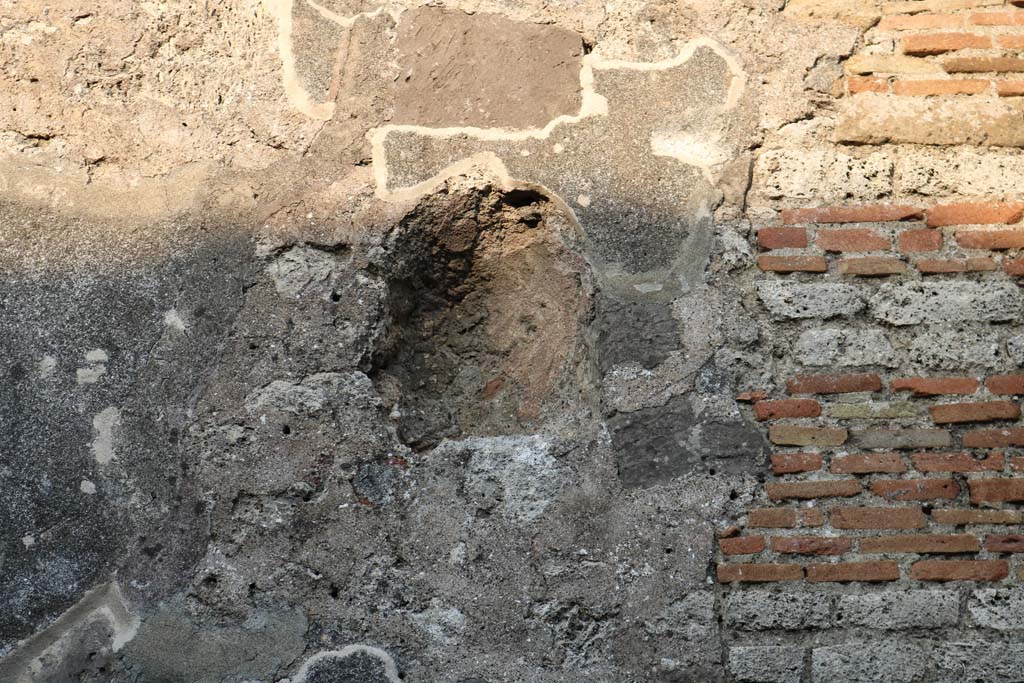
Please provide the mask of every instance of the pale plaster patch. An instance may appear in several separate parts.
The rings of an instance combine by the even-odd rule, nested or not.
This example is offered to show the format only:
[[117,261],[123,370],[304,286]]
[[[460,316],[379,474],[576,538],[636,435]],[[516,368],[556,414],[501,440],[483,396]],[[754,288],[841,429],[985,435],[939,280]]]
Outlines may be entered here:
[[[344,659],[350,656],[362,653],[377,658],[383,665],[387,679],[392,683],[401,683],[396,665],[390,655],[383,650],[375,647],[363,645],[350,645],[338,650],[319,652],[308,659],[290,683],[305,683],[312,667],[326,659]],[[286,680],[281,683],[288,683]]]
[[44,355],[36,364],[36,369],[39,376],[44,378],[51,377],[57,365],[57,359],[51,355]]
[[107,407],[93,418],[93,425],[95,433],[95,437],[92,443],[92,449],[97,463],[103,465],[109,464],[116,456],[113,437],[115,429],[120,426],[121,416],[120,410],[115,407]]
[[76,375],[78,384],[95,384],[106,372],[106,363],[109,359],[108,355],[105,350],[97,348],[88,351],[85,355],[86,366],[77,369]]
[[94,483],[88,480],[82,480],[79,487],[81,492],[88,495],[94,495],[97,489]]
[[186,323],[177,311],[176,309],[171,309],[166,312],[163,318],[163,321],[166,326],[180,332],[184,332],[186,328]]

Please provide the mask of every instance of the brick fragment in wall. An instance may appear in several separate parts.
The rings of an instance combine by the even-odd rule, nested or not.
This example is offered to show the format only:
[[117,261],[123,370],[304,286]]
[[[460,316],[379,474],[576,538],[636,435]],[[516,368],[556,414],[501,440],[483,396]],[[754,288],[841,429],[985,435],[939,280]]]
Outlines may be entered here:
[[774,320],[825,319],[839,317],[850,317],[865,309],[866,304],[862,290],[858,286],[836,283],[803,283],[772,281],[761,281],[756,284],[757,294]]
[[800,249],[808,246],[808,237],[806,228],[790,227],[766,227],[758,230],[757,234],[758,240],[758,246],[764,249]]
[[727,556],[755,554],[761,552],[765,547],[765,538],[758,536],[745,536],[741,537],[721,539],[719,543],[722,553]]
[[1010,224],[1019,222],[1024,216],[1024,204],[1016,202],[966,202],[962,203],[941,204],[931,208],[927,212],[927,226],[932,227],[940,227],[960,225],[981,225]]
[[881,235],[873,229],[861,228],[841,228],[837,229],[819,229],[816,234],[815,239],[816,246],[828,252],[856,252],[883,251],[891,249],[892,244],[890,239]]
[[888,257],[861,257],[857,258],[845,258],[838,261],[838,272],[843,275],[870,276],[880,276],[899,275],[907,272],[907,264],[898,258]]
[[959,473],[993,471],[1002,471],[1005,464],[1005,457],[1002,452],[980,453],[967,452],[949,453],[931,453],[925,452],[911,455],[914,468],[922,472],[954,472]]
[[985,549],[990,552],[995,553],[1024,553],[1024,535],[1018,534],[989,534],[985,539]]
[[807,582],[812,583],[842,583],[855,582],[870,583],[896,581],[900,579],[899,565],[895,561],[887,560],[877,561],[840,562],[830,563],[812,563],[807,566]]
[[815,374],[797,375],[787,380],[786,389],[791,394],[840,394],[862,392],[876,392],[882,389],[881,377],[873,373],[851,373],[847,374]]
[[914,396],[961,395],[967,395],[975,393],[981,385],[976,379],[969,377],[908,377],[906,378],[896,378],[891,381],[891,387],[893,391],[912,391]]
[[959,50],[975,48],[984,49],[992,46],[992,40],[989,36],[971,33],[955,32],[943,32],[939,33],[926,33],[907,35],[901,39],[901,47],[904,54],[916,56],[936,55]]
[[921,230],[910,230],[902,231],[898,237],[898,247],[901,252],[906,253],[918,253],[935,251],[941,249],[943,242],[943,235],[941,231],[923,229]]
[[781,400],[759,401],[753,406],[756,419],[760,421],[773,420],[784,418],[818,417],[821,413],[820,405],[816,400],[806,399],[785,399]]
[[815,648],[812,653],[812,678],[813,682],[874,683],[914,683],[920,680],[921,662],[926,661],[927,650],[913,641],[891,639],[847,642],[842,644]]
[[879,592],[839,596],[836,608],[837,626],[860,627],[882,630],[930,629],[955,626],[959,619],[959,596],[955,591],[933,590],[888,590]]
[[1018,287],[1007,283],[957,282],[938,283],[924,282],[900,283],[884,283],[870,301],[870,314],[877,320],[897,326],[904,326],[926,323],[997,322],[1011,321],[1020,318],[1024,299]]
[[785,536],[783,537],[772,537],[771,542],[771,549],[777,553],[803,555],[841,555],[851,551],[853,544],[853,539],[841,537],[801,536],[803,537]]
[[772,425],[769,429],[769,438],[772,443],[779,445],[802,446],[838,446],[844,444],[849,434],[845,428],[813,427],[796,425]]
[[999,366],[1001,342],[998,329],[989,326],[957,329],[949,329],[948,326],[936,325],[915,329],[909,352],[909,358],[912,363],[931,369],[951,371],[960,371],[972,367],[993,368]]
[[1020,417],[1021,412],[1019,405],[1011,401],[986,401],[980,402],[940,404],[928,407],[933,420],[937,424],[951,424],[1000,420],[1015,420]]
[[969,479],[968,484],[972,504],[1018,502],[1024,502],[1024,479],[1020,478],[1006,479],[984,478],[986,479]]
[[1013,683],[1021,680],[1021,673],[1024,669],[1024,649],[1017,647],[1008,647],[1005,643],[979,640],[961,642],[943,642],[932,649],[937,683]]
[[724,619],[727,626],[734,629],[745,631],[788,630],[799,630],[811,628],[826,628],[830,626],[832,613],[830,596],[824,594],[788,591],[779,592],[759,590],[748,590],[729,593],[724,597]]
[[889,143],[912,143],[928,145],[989,145],[1003,147],[1024,147],[1024,103],[1010,98],[995,100],[984,98],[941,99],[937,98],[901,98],[898,107],[891,100],[899,96],[865,93],[844,101],[835,129],[835,141],[843,143],[878,144]]
[[830,149],[796,149],[785,148],[768,150],[759,156],[755,165],[753,187],[755,192],[769,199],[812,199],[824,201],[838,201],[850,198],[857,200],[872,200],[888,196],[892,193],[893,162],[886,153],[871,153],[855,157]]
[[978,552],[981,548],[981,544],[977,537],[967,534],[902,534],[900,535],[866,538],[862,539],[860,543],[860,551],[867,554],[874,553],[953,554]]
[[963,436],[963,446],[970,448],[999,448],[1019,446],[1024,446],[1024,428],[1007,427],[1000,429],[976,429],[966,432]]
[[781,219],[785,225],[815,224],[842,224],[914,220],[922,218],[923,212],[919,207],[899,204],[844,204],[834,206],[822,206],[810,208],[786,209],[781,212]]
[[964,273],[971,272],[990,272],[998,270],[998,263],[990,257],[974,257],[963,259],[919,259],[915,264],[919,272],[926,275],[931,274]]
[[771,455],[772,472],[777,475],[782,474],[795,473],[818,470],[822,468],[823,460],[821,453],[776,453]]
[[1013,57],[989,57],[955,57],[944,59],[942,63],[943,69],[950,74],[961,73],[1004,72],[1020,73],[1024,71],[1024,59]]
[[986,379],[986,386],[991,393],[998,395],[1024,395],[1024,375],[1019,374],[1007,375],[991,376]]
[[973,510],[951,509],[937,509],[932,512],[932,518],[936,524],[961,525],[973,524],[984,525],[1015,525],[1024,522],[1024,513],[1018,510]]
[[784,273],[802,272],[821,273],[827,272],[828,262],[824,257],[818,256],[796,255],[791,256],[768,254],[761,254],[757,260],[758,266],[762,271]]
[[977,249],[998,250],[1017,249],[1024,248],[1024,230],[971,230],[956,232],[956,242],[965,249]]
[[745,683],[801,683],[804,665],[804,651],[801,647],[781,646],[739,646],[729,648],[728,659],[728,668],[735,681]]
[[773,500],[796,499],[810,499],[832,497],[848,497],[858,495],[862,490],[860,482],[854,479],[840,479],[836,480],[825,480],[786,482],[771,482],[765,485],[765,490],[768,497]]
[[888,368],[895,368],[898,364],[893,346],[883,330],[845,328],[826,328],[803,331],[793,348],[794,357],[802,365],[816,367],[882,366]]
[[810,528],[819,527],[824,524],[824,513],[819,508],[764,508],[750,510],[748,517],[748,527],[753,528]]
[[967,608],[971,620],[975,626],[1002,631],[1024,631],[1024,589],[1018,588],[1008,589],[983,589],[973,591],[968,599]]
[[926,519],[922,510],[917,507],[888,508],[884,507],[837,507],[830,510],[830,520],[833,527],[837,529],[914,529],[923,528],[926,524]]
[[929,478],[927,479],[890,480],[874,480],[871,484],[870,490],[876,496],[893,501],[919,501],[946,499],[956,499],[960,493],[960,485],[952,479],[941,479]]
[[856,474],[883,473],[899,473],[907,471],[907,467],[899,453],[869,453],[867,454],[834,455],[830,464],[830,469],[833,473]]

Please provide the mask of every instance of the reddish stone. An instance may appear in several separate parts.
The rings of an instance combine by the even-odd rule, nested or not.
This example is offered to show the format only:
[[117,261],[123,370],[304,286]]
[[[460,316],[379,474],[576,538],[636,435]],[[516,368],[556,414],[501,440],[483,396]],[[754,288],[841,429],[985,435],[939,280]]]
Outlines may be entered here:
[[929,411],[935,424],[951,424],[988,421],[1019,418],[1021,413],[1019,405],[1010,401],[987,401],[981,402],[946,404],[930,406]]
[[831,471],[835,473],[852,474],[881,473],[898,473],[906,471],[907,467],[898,453],[872,453],[868,454],[856,454],[836,456],[831,459]]
[[901,535],[862,539],[860,543],[860,552],[867,553],[971,553],[980,551],[980,542],[976,537],[966,534],[941,535],[929,534],[919,535]]
[[958,453],[917,453],[912,456],[912,460],[916,469],[922,472],[955,472],[960,473],[990,471],[1000,471],[1004,468],[1005,460],[1003,452],[993,452],[980,459],[968,452]]
[[772,550],[778,553],[809,555],[840,555],[852,550],[852,539],[844,537],[822,537],[806,536],[804,537],[772,537],[771,542]]
[[931,227],[939,227],[953,225],[995,224],[1009,224],[1019,222],[1024,215],[1024,203],[979,202],[939,205],[927,210],[927,224]]
[[765,549],[765,541],[764,537],[758,536],[744,536],[746,537],[724,538],[719,541],[720,548],[723,554],[728,556],[754,554],[761,552]]
[[772,472],[777,475],[797,473],[816,470],[820,469],[823,463],[823,459],[821,453],[777,453],[771,455]]
[[798,249],[806,248],[809,244],[806,228],[783,227],[761,228],[757,233],[758,243],[761,248],[770,250],[791,248]]
[[860,483],[853,479],[807,481],[793,482],[773,482],[766,484],[765,489],[768,496],[771,500],[794,499],[806,499],[830,497],[848,497],[858,495],[862,490]]

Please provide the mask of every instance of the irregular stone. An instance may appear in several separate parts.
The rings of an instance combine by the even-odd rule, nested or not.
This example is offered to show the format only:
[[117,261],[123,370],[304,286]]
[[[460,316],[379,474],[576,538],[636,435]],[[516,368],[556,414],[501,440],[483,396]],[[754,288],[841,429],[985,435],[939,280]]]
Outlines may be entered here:
[[881,630],[902,630],[914,628],[937,628],[957,625],[959,618],[959,595],[954,591],[920,590],[890,591],[840,596],[837,604],[836,615],[837,626],[858,626]]
[[776,592],[758,591],[740,591],[728,594],[724,600],[725,624],[732,628],[750,631],[773,630],[797,630],[811,628],[827,628],[831,621],[831,601],[828,595],[817,593]]
[[847,317],[852,316],[864,309],[866,305],[860,288],[852,285],[833,283],[809,284],[772,281],[757,282],[757,291],[760,298],[774,319],[783,320],[818,318],[826,319],[841,316]]
[[1006,345],[1008,354],[1013,362],[1020,366],[1024,366],[1024,335],[1018,335],[1008,339]]
[[862,75],[879,73],[888,74],[939,74],[943,72],[939,64],[920,58],[894,54],[858,54],[850,57],[845,63],[845,71],[850,74]]
[[1024,650],[1003,643],[980,641],[969,642],[945,642],[935,649],[934,655],[937,672],[936,683],[963,683],[967,681],[974,683],[1019,683],[1024,666]]
[[815,199],[836,201],[849,199],[872,200],[889,195],[892,191],[892,160],[889,155],[875,152],[856,157],[829,149],[799,149],[782,148],[769,150],[758,156],[754,170],[755,186],[760,193],[769,198]]
[[994,149],[958,148],[954,150],[934,148],[909,148],[901,150],[894,163],[894,184],[901,192],[914,193],[928,196],[945,197],[952,195],[977,196],[1000,196],[1007,185],[1017,186],[1024,185],[1024,156]]
[[968,601],[967,608],[973,622],[978,626],[1003,631],[1015,631],[1024,630],[1024,590],[1017,588],[985,589],[974,591]]
[[921,646],[909,641],[885,640],[887,641],[852,642],[826,647],[815,648],[812,653],[812,677],[815,682],[840,681],[847,683],[913,683],[919,680],[923,669],[922,662],[927,662],[927,653]]
[[870,313],[875,319],[897,326],[913,325],[923,323],[950,323],[975,321],[986,322],[1001,322],[1019,319],[1022,309],[1022,295],[1017,287],[1008,283],[952,282],[934,283],[915,282],[911,283],[885,283],[870,300]]
[[736,681],[755,683],[800,683],[802,677],[804,652],[800,647],[768,646],[764,647],[730,647],[728,658],[728,668]]
[[991,328],[950,330],[938,326],[925,330],[916,330],[910,349],[910,361],[931,368],[955,371],[974,366],[993,368],[999,364],[1000,356],[1000,342],[997,332]]
[[897,367],[898,361],[895,357],[895,351],[884,331],[876,329],[830,328],[805,330],[801,334],[792,348],[796,361],[809,366],[837,366],[842,367],[872,365],[881,365],[887,367]]

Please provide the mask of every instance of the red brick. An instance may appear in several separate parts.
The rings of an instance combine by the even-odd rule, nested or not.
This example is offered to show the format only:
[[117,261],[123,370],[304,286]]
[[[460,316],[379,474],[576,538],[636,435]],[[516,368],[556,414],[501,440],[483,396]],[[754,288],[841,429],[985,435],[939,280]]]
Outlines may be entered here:
[[1010,401],[985,401],[981,402],[946,404],[930,406],[929,411],[935,424],[952,424],[1012,419],[1020,418],[1021,411],[1019,405]]
[[757,234],[759,247],[770,250],[790,248],[799,249],[808,247],[808,236],[805,228],[782,227],[761,228]]
[[920,535],[901,535],[862,539],[860,543],[860,552],[867,553],[971,553],[980,551],[980,542],[976,537],[966,534],[942,535],[930,534]]
[[837,507],[830,511],[831,525],[837,529],[910,529],[923,528],[926,524],[926,517],[919,507],[889,508],[853,507]]
[[787,391],[791,394],[833,394],[882,391],[881,378],[876,374],[862,373],[860,374],[830,375],[799,375],[792,378],[787,382]]
[[839,273],[846,275],[867,276],[885,276],[905,273],[907,269],[906,263],[896,258],[886,257],[864,257],[843,259],[838,262]]
[[1016,456],[1011,459],[1010,463],[1010,467],[1011,471],[1024,471],[1024,457]]
[[835,446],[842,445],[848,439],[848,431],[843,428],[809,427],[794,425],[782,425],[774,424],[769,429],[769,439],[775,444],[780,445],[803,446]]
[[1000,97],[1011,97],[1024,96],[1024,80],[1005,80],[1003,81],[997,81],[997,92]]
[[719,543],[722,553],[727,556],[738,555],[757,554],[765,549],[765,539],[761,536],[744,536],[746,537],[727,538],[721,539]]
[[778,553],[809,555],[840,555],[852,550],[852,539],[844,537],[820,537],[806,536],[804,537],[772,537],[771,542],[772,550]]
[[754,402],[763,400],[768,396],[768,392],[764,390],[754,390],[740,393],[736,398],[736,401],[743,402]]
[[997,581],[1007,577],[1009,573],[1009,565],[1007,561],[999,560],[921,560],[911,565],[910,578],[925,581]]
[[923,56],[940,54],[951,51],[972,48],[989,48],[992,44],[991,39],[987,36],[964,33],[951,33],[922,34],[907,36],[902,39],[902,52],[908,55]]
[[755,583],[803,580],[804,574],[802,566],[797,564],[719,564],[717,568],[717,576],[720,583],[740,582]]
[[904,253],[915,253],[935,251],[941,249],[943,244],[943,232],[929,229],[921,229],[919,230],[907,230],[900,233],[898,239],[899,250]]
[[988,535],[985,540],[985,549],[991,552],[1006,553],[1024,553],[1024,535],[1016,534],[1011,535]]
[[935,206],[927,211],[927,224],[931,227],[938,227],[954,225],[997,224],[1009,224],[1019,222],[1024,215],[1024,204],[1018,203],[979,202],[941,205]]
[[858,94],[866,92],[885,93],[889,92],[889,83],[888,78],[881,76],[848,76],[846,80],[847,89],[850,94]]
[[824,524],[824,514],[819,508],[768,508],[750,510],[748,517],[748,528],[800,528],[819,527]]
[[960,273],[969,272],[990,272],[998,269],[998,265],[993,259],[985,257],[978,257],[965,259],[921,259],[915,265],[922,274]]
[[960,488],[956,481],[949,479],[915,479],[911,480],[877,480],[871,483],[871,492],[888,500],[902,501],[919,500],[954,499],[959,496]]
[[940,28],[960,28],[964,23],[964,17],[960,15],[946,14],[937,15],[929,14],[908,16],[887,16],[882,18],[878,25],[878,29],[887,31],[896,30],[916,30]]
[[798,473],[817,470],[821,468],[823,463],[822,455],[818,453],[777,453],[771,455],[772,470],[775,475]]
[[1003,268],[1007,274],[1016,277],[1024,275],[1024,258],[1003,258]]
[[1024,428],[1006,428],[1002,429],[979,429],[966,432],[963,436],[963,446],[969,448],[1001,448],[1017,446],[1024,446]]
[[870,561],[866,562],[859,562],[824,564],[810,564],[807,569],[807,579],[809,583],[826,582],[872,582],[895,581],[900,579],[900,573],[898,565],[893,561]]
[[795,499],[808,499],[830,497],[848,497],[858,495],[862,490],[860,483],[853,479],[844,479],[840,480],[803,481],[795,482],[772,482],[765,485],[765,489],[768,496],[772,500]]
[[1006,479],[973,479],[967,480],[972,504],[1014,502],[1024,502],[1024,478],[1008,478]]
[[1024,35],[1016,34],[1018,35],[1006,35],[997,37],[997,43],[999,47],[1010,49],[1019,49],[1024,48]]
[[960,395],[966,395],[975,393],[979,387],[979,383],[975,378],[961,377],[914,377],[894,379],[891,384],[893,391],[912,391],[915,396]]
[[784,256],[762,255],[758,257],[758,266],[763,271],[788,273],[793,272],[808,272],[825,273],[828,268],[827,260],[820,256]]
[[971,14],[969,18],[970,23],[977,25],[1001,26],[1024,25],[1024,12],[1004,11],[991,11]]
[[922,472],[953,472],[960,473],[990,471],[1000,471],[1004,469],[1005,459],[1003,452],[990,452],[982,459],[975,458],[973,453],[966,452],[958,453],[917,453],[912,456],[912,460],[916,469]]
[[1014,374],[989,377],[986,381],[986,385],[990,392],[997,395],[1020,395],[1024,394],[1024,374]]
[[947,73],[1016,72],[1024,71],[1024,59],[1009,57],[962,57],[943,60],[942,64],[943,68]]
[[846,229],[827,229],[818,231],[815,238],[816,245],[826,251],[835,252],[863,252],[885,250],[891,249],[891,240],[883,237],[873,230],[869,229],[848,228]]
[[821,413],[820,405],[816,400],[806,399],[788,399],[784,400],[760,401],[754,405],[754,411],[757,420],[761,421],[785,418],[818,417]]
[[896,95],[907,96],[931,96],[954,95],[962,94],[967,95],[980,94],[986,91],[991,85],[991,81],[979,79],[958,79],[930,80],[898,80],[893,85],[893,91]]
[[1024,247],[1024,230],[971,230],[956,232],[956,241],[962,247],[972,249],[981,249],[1000,250],[1020,248]]
[[920,219],[923,215],[921,210],[915,207],[895,205],[864,205],[854,206],[825,207],[812,209],[792,209],[782,211],[783,222],[788,225],[817,223],[822,224],[847,223],[886,222]]
[[835,473],[854,474],[877,473],[898,473],[906,471],[907,467],[898,453],[872,453],[868,454],[855,454],[833,457],[831,461],[831,471]]
[[1024,521],[1024,512],[1017,510],[974,510],[952,509],[941,509],[932,511],[932,518],[937,524],[960,525],[986,525],[990,524],[995,525],[1018,524]]

